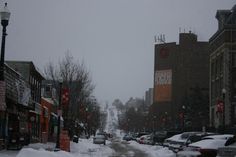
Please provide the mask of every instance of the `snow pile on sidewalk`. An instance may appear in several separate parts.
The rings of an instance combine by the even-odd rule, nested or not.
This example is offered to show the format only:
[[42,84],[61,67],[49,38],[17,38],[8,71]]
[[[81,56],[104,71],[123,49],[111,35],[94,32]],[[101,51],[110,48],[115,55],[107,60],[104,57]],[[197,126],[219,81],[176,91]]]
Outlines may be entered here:
[[[113,152],[113,150],[106,145],[101,145],[93,144],[93,143],[92,139],[81,139],[80,138],[79,143],[75,143],[71,142],[71,152],[59,151],[57,152],[44,150],[47,149],[48,149],[49,146],[48,145],[44,146],[41,145],[43,144],[37,144],[33,145],[34,149],[32,148],[23,148],[19,153],[17,156],[18,157],[61,157],[92,157],[90,156],[103,157],[110,156]],[[107,145],[108,144],[111,142],[107,141]]]

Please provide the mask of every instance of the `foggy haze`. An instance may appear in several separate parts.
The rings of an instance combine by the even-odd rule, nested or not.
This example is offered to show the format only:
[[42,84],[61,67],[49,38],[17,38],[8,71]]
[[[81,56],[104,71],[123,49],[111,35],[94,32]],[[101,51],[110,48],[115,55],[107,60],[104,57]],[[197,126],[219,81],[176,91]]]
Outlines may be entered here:
[[[7,31],[8,35],[6,39],[6,60],[22,60],[33,61],[35,65],[43,71],[45,65],[50,61],[57,63],[59,59],[63,58],[66,51],[70,51],[75,60],[84,61],[86,66],[91,73],[93,82],[96,86],[94,93],[99,102],[103,102],[108,101],[110,104],[114,99],[118,98],[124,103],[131,97],[144,97],[145,91],[149,88],[153,87],[154,51],[154,35],[165,34],[166,42],[178,42],[178,35],[180,30],[188,32],[190,30],[198,35],[198,40],[207,41],[217,28],[217,22],[215,15],[217,10],[231,9],[235,3],[235,0],[179,0],[175,1],[171,0],[65,0],[8,0],[8,5],[11,15]],[[1,1],[0,5],[3,7],[5,1]]]

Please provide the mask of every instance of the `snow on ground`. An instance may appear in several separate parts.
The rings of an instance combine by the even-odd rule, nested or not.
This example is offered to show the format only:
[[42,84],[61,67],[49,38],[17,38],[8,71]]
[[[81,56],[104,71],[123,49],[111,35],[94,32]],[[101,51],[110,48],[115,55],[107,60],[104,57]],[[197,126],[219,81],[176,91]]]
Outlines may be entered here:
[[[108,145],[112,142],[108,141],[107,140],[107,145],[103,145],[93,144],[92,139],[92,138],[88,139],[81,139],[80,138],[79,143],[75,143],[71,142],[71,152],[67,152],[63,151],[54,152],[53,149],[55,148],[55,144],[51,143],[43,144],[42,143],[32,144],[27,147],[24,148],[19,151],[10,151],[8,150],[0,151],[0,157],[107,157],[111,156],[115,152]],[[129,145],[144,152],[144,153],[148,154],[149,157],[175,157],[175,154],[167,148],[165,148],[161,146],[155,146],[139,144],[135,141],[131,141],[130,140]],[[127,153],[131,156],[135,153],[131,151]],[[126,141],[121,141],[124,142]]]
[[176,157],[176,154],[172,151],[165,147],[154,145],[155,146],[149,145],[140,144],[135,141],[130,141],[129,143],[131,144],[129,145],[137,149],[141,150],[147,154],[151,157]]
[[[131,146],[142,151],[147,154],[148,154],[149,157],[176,157],[176,154],[172,151],[167,148],[161,147],[163,146],[158,146],[146,145],[140,144],[135,141],[131,141],[127,142],[122,140],[121,142],[123,143],[130,144],[130,146]],[[107,121],[108,124],[117,124],[118,122],[118,111],[116,107],[114,106],[109,106],[107,112],[108,112]],[[116,128],[109,128],[110,130],[115,129],[116,137],[119,137],[121,140],[125,133],[120,130]],[[108,127],[114,127],[114,125],[108,125]],[[130,152],[131,154],[135,152]]]
[[79,143],[70,142],[71,150],[72,151],[68,152],[62,151],[54,152],[55,144],[50,143],[44,144],[40,143],[34,144],[30,144],[29,146],[25,147],[19,151],[10,151],[8,150],[0,151],[0,157],[106,157],[110,156],[115,152],[108,145],[112,142],[108,141],[107,140],[107,145],[103,145],[93,144],[92,138],[88,139],[81,139],[80,138]]
[[[35,145],[34,149],[30,148],[23,148],[16,157],[43,157],[79,157],[94,157],[92,156],[101,157],[105,157],[111,155],[113,152],[113,150],[107,145],[103,145],[93,144],[92,138],[88,139],[81,139],[80,138],[79,143],[75,143],[71,142],[71,152],[60,151],[56,152],[52,151],[46,151],[44,148],[36,149],[37,145]],[[41,144],[38,144],[39,147],[41,147]],[[107,142],[107,144],[111,143],[109,142]]]
[[92,156],[101,157],[106,157],[111,155],[111,154],[115,152],[109,147],[110,141],[106,141],[106,145],[103,145],[93,144],[92,138],[88,139],[80,139],[79,143],[78,144],[74,143],[71,143],[71,152],[74,156],[87,157],[94,157]]

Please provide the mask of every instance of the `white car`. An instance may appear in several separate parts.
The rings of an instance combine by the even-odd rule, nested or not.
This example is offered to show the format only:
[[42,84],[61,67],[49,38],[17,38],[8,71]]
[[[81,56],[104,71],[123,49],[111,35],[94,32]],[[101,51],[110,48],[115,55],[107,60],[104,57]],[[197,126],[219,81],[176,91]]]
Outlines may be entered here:
[[189,146],[185,148],[186,149],[177,153],[177,157],[197,157],[201,155],[209,157],[214,157],[218,154],[217,153],[218,148],[223,147],[228,139],[232,137],[234,135],[226,134],[228,135],[224,134],[226,135],[215,135],[204,137],[203,140],[190,144],[189,145]]
[[93,139],[93,143],[96,144],[104,144],[105,146],[106,142],[106,137],[103,135],[96,135]]
[[189,137],[197,134],[199,134],[202,132],[183,132],[185,133],[175,135],[169,138],[164,141],[163,146],[165,146],[169,147],[169,149],[175,152],[177,152],[183,149],[183,147],[187,145],[187,141]]

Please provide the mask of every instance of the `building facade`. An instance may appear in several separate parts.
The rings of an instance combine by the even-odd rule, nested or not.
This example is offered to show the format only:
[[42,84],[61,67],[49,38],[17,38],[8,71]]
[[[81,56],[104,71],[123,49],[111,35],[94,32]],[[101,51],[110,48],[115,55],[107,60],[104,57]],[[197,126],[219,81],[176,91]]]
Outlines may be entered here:
[[31,99],[29,105],[30,109],[28,119],[29,117],[29,123],[28,127],[30,134],[30,138],[31,142],[37,142],[41,140],[41,132],[40,123],[41,107],[42,109],[41,102],[41,96],[42,80],[44,80],[44,78],[41,73],[37,69],[33,63],[34,62],[28,61],[6,61],[7,64],[13,69],[21,74],[25,82],[29,83]]
[[[158,121],[158,126],[162,127],[183,128],[186,122],[190,121],[188,126],[199,125],[206,125],[204,124],[190,124],[194,122],[193,116],[189,121],[187,118],[187,116],[183,117],[183,114],[187,115],[188,110],[193,107],[189,106],[192,100],[188,100],[191,94],[192,96],[195,90],[199,89],[198,95],[201,93],[208,98],[207,95],[209,87],[208,78],[209,80],[209,59],[208,42],[202,42],[197,40],[197,35],[190,32],[188,33],[179,33],[179,45],[174,42],[170,43],[164,43],[155,44],[155,53],[154,76],[154,90],[153,99],[154,103],[152,107],[153,111],[157,117]],[[205,104],[207,108],[208,103]],[[194,105],[197,106],[198,104]],[[206,119],[203,120],[207,121]]]
[[210,91],[210,95],[209,99],[210,103],[210,125],[214,127],[227,126],[233,127],[236,122],[236,114],[235,110],[236,100],[236,5],[230,10],[218,10],[216,14],[216,18],[218,21],[218,29],[214,35],[209,39],[210,47]]
[[28,115],[30,96],[30,89],[28,83],[24,81],[24,80],[20,73],[17,72],[9,66],[10,65],[5,64],[4,74],[6,87],[5,85],[5,98],[6,108],[5,110],[0,112],[0,146],[5,146],[0,148],[9,148],[12,146],[17,147],[15,146],[20,147],[25,144],[29,143],[28,135],[29,137],[28,122]]

